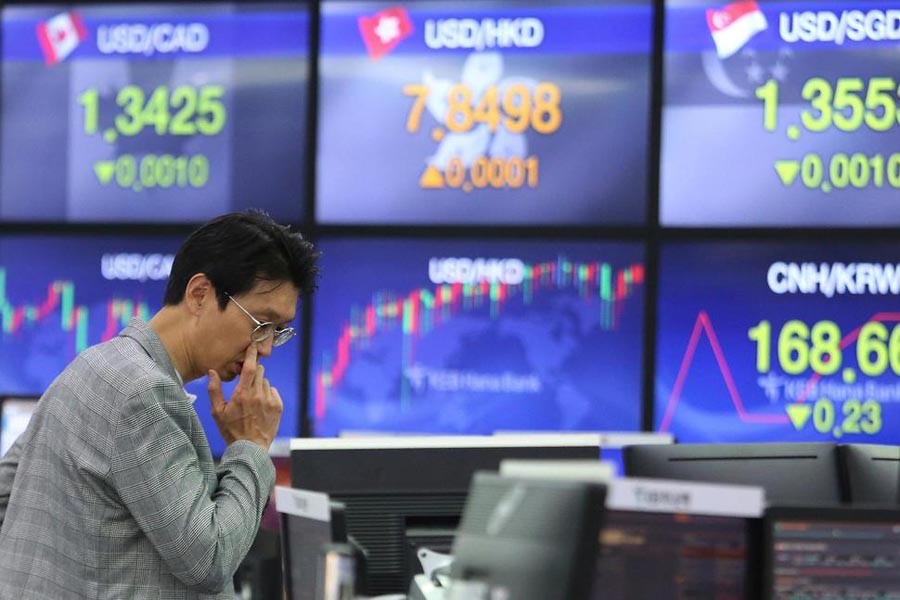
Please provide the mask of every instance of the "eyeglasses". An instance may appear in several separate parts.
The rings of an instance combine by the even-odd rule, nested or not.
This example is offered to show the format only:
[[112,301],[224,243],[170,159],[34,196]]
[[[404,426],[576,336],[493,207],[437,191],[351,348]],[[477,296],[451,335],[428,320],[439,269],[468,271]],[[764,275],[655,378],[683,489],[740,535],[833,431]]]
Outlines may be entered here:
[[275,324],[271,322],[261,322],[252,315],[236,300],[229,294],[225,293],[226,297],[230,300],[254,322],[256,326],[250,335],[251,341],[255,343],[262,343],[271,337],[273,340],[273,346],[281,346],[292,338],[297,333],[293,327],[287,327],[277,328]]

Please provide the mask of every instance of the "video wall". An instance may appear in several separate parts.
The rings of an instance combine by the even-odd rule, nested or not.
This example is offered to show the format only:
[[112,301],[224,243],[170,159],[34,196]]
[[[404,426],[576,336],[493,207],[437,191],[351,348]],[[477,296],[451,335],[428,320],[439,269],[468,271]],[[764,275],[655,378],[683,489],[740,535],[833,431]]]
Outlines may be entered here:
[[[270,2],[44,4],[0,1],[0,394],[38,396],[79,351],[117,334],[133,316],[147,319],[159,308],[173,254],[191,228],[220,213],[258,208],[308,234],[323,252],[319,288],[298,314],[299,337],[274,351],[266,371],[286,401],[280,436],[328,436],[367,432],[481,434],[496,431],[664,431],[685,442],[828,440],[900,444],[900,75],[900,1],[565,0],[550,4],[533,0],[298,0]],[[223,452],[202,380],[188,384],[215,455]]]

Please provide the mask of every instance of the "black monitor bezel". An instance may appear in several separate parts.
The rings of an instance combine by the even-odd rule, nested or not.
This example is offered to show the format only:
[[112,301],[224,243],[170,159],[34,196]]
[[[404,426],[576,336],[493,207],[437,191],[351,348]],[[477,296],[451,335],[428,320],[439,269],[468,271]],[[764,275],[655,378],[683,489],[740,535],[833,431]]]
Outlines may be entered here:
[[820,502],[815,500],[794,500],[786,501],[776,498],[772,500],[767,489],[767,499],[772,504],[783,505],[787,504],[802,505],[813,503],[824,506],[847,501],[847,486],[839,461],[837,444],[833,442],[766,442],[761,443],[718,443],[678,444],[655,446],[628,446],[623,449],[623,462],[626,475],[630,477],[665,478],[683,481],[703,481],[714,483],[757,485],[761,483],[740,479],[701,479],[680,477],[667,472],[660,466],[678,462],[731,461],[736,464],[759,460],[779,460],[806,459],[833,462],[835,495]]
[[[852,443],[838,445],[838,463],[846,489],[845,502],[856,505],[881,505],[885,501],[866,499],[860,483],[867,483],[856,476],[862,470],[860,466],[882,461],[892,463],[888,468],[894,471],[892,481],[887,484],[892,490],[895,504],[900,505],[900,446],[882,444]],[[878,479],[877,474],[873,473],[868,477],[873,480]]]

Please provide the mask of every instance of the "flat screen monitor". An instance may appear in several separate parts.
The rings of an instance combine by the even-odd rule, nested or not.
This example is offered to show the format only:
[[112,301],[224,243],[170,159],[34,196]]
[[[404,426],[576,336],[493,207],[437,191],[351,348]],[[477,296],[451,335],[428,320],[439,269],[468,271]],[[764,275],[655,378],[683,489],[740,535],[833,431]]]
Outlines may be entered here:
[[847,444],[839,446],[838,453],[847,489],[847,500],[854,504],[877,504],[888,505],[900,503],[900,447],[895,446],[868,444]]
[[600,537],[600,551],[596,564],[592,600],[628,600],[638,598],[661,600],[677,600],[685,598],[714,598],[724,600],[753,600],[758,598],[759,547],[760,521],[764,505],[763,489],[741,486],[700,484],[671,481],[631,479],[616,479],[609,484],[603,528]]
[[26,429],[37,406],[38,397],[24,397],[9,396],[0,398],[0,458],[6,453],[15,441]]
[[792,600],[798,598],[840,598],[844,600],[886,599],[900,597],[900,511],[871,509],[853,507],[824,510],[803,508],[773,508],[766,512],[764,542],[765,564],[763,579],[765,588],[762,596],[763,600]]
[[344,506],[330,500],[327,494],[277,486],[275,492],[276,507],[281,515],[281,542],[284,582],[284,589],[288,600],[316,600],[320,562],[323,556],[323,547],[332,543],[346,542],[346,525],[344,519]]
[[496,471],[503,459],[598,459],[599,437],[587,435],[579,438],[568,436],[555,440],[504,439],[485,436],[296,439],[291,441],[292,487],[323,492],[346,506],[348,532],[366,552],[367,574],[358,584],[358,591],[371,595],[407,592],[412,577],[418,570],[417,550],[422,546],[440,552],[450,552],[473,474],[480,470]]
[[900,258],[898,239],[875,238],[863,242],[835,241],[826,237],[819,241],[667,242],[662,247],[658,293],[657,344],[655,370],[655,428],[688,443],[830,441],[845,443],[896,443],[900,436]]
[[822,0],[666,0],[660,194],[662,225],[685,227],[888,227],[900,225],[900,205],[895,201],[900,187],[900,154],[895,143],[898,123],[898,25],[893,2],[878,0],[848,3]]
[[0,109],[0,219],[19,222],[184,223],[204,221],[218,214],[250,207],[265,209],[279,221],[300,222],[305,212],[310,26],[309,6],[303,1],[287,3],[246,2],[43,4],[7,4],[0,12]]
[[759,486],[765,489],[767,501],[772,504],[828,505],[840,503],[845,496],[840,476],[836,446],[831,443],[763,443],[759,444],[686,444],[626,447],[624,454],[626,474],[631,477],[638,477],[738,484]]
[[334,436],[345,430],[465,434],[489,434],[499,429],[581,431],[641,429],[644,250],[639,242],[455,239],[399,239],[334,237],[321,240],[323,272],[340,273],[337,278],[324,278],[313,300],[312,365],[309,416],[315,436]]
[[[166,282],[181,238],[173,236],[52,234],[5,234],[0,241],[0,391],[9,394],[41,395],[56,377],[83,349],[116,336],[135,315],[147,321],[161,308]],[[266,375],[281,392],[284,408],[278,434],[281,438],[297,436],[299,426],[299,344],[292,342],[276,349],[265,362]],[[197,397],[193,404],[209,440],[213,456],[222,456],[225,447],[211,414],[204,378],[186,385],[187,392]],[[235,383],[225,384],[225,395],[229,397]]]
[[592,568],[596,560],[598,536],[602,519],[606,489],[602,484],[573,481],[507,477],[492,473],[478,473],[474,479],[453,550],[454,560],[451,570],[450,598],[513,598],[517,600],[570,600],[587,598],[592,585]]
[[740,486],[650,479],[620,478],[611,480],[609,466],[603,463],[589,464],[585,461],[521,461],[503,461],[500,472],[503,476],[599,482],[607,484],[606,509],[599,538],[600,551],[595,564],[591,568],[593,575],[592,593],[585,599],[629,600],[633,598],[650,598],[664,600],[690,598],[719,598],[725,600],[755,600],[758,596],[760,518],[765,504],[765,493],[761,487]]
[[321,3],[316,219],[329,224],[636,225],[645,223],[647,211],[653,3],[649,0],[565,0],[549,4],[535,0],[404,0],[399,2],[326,0]]

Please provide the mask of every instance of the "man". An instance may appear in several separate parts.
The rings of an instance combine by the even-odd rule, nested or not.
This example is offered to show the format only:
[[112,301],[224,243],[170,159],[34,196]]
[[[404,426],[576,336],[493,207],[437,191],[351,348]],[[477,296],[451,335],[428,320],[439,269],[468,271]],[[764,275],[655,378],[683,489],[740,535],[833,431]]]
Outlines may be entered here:
[[[276,475],[267,451],[277,431],[282,409],[280,393],[267,381],[261,360],[295,333],[285,325],[294,319],[299,295],[314,289],[318,256],[311,244],[261,213],[228,214],[208,222],[189,237],[175,257],[162,308],[148,323],[135,319],[115,338],[84,351],[60,374],[44,394],[27,429],[0,462],[0,598],[5,600],[234,598],[232,578],[253,541]],[[183,388],[184,383],[208,375],[213,417],[228,447],[216,469],[202,427]],[[224,400],[220,382],[240,378],[228,402]]]

